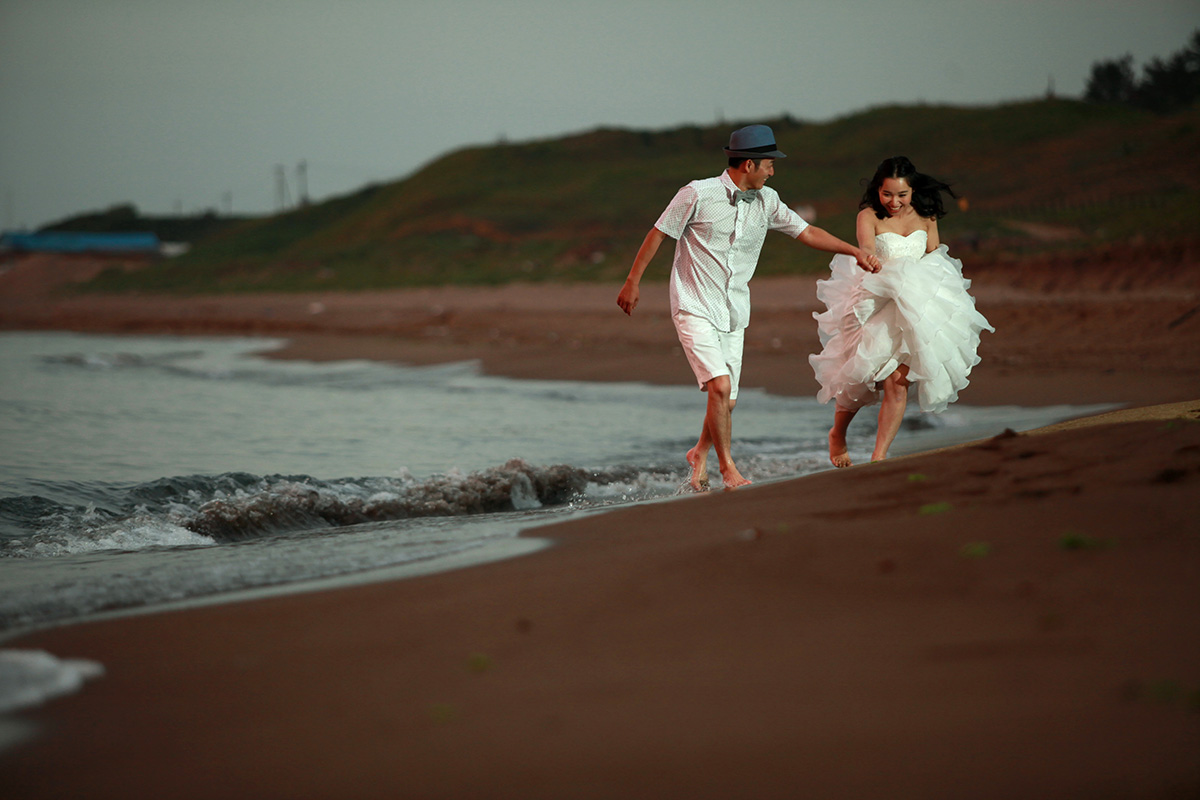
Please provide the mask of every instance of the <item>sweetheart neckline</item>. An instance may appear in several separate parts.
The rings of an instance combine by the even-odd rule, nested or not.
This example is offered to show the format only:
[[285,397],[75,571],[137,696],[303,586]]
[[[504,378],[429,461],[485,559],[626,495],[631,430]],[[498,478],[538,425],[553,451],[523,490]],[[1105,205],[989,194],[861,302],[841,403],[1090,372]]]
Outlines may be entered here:
[[895,232],[889,231],[884,231],[876,234],[877,237],[882,235],[889,234],[898,236],[905,239],[917,233],[927,233],[920,229],[918,229],[913,231],[908,234],[900,234]]

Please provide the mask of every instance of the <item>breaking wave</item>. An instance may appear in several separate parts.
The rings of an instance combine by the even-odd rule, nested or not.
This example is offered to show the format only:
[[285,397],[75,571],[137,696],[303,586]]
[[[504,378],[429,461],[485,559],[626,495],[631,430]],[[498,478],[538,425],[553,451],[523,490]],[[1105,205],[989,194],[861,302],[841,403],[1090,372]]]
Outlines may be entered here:
[[562,505],[581,497],[594,474],[565,464],[538,468],[518,459],[504,465],[468,474],[451,473],[417,481],[410,476],[328,480],[304,476],[256,476],[244,473],[166,478],[126,488],[114,487],[103,493],[90,486],[91,502],[82,505],[36,496],[0,498],[0,557],[49,557],[103,550],[138,550],[157,547],[204,546],[374,522],[425,517],[475,515]]

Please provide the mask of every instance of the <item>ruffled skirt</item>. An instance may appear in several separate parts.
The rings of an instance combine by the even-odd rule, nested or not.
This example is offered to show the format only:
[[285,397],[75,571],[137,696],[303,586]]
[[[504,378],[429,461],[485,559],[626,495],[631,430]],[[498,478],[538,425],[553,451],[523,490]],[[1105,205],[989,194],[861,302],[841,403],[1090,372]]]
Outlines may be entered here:
[[945,244],[920,258],[887,260],[878,274],[863,271],[851,256],[836,255],[831,262],[831,278],[817,282],[817,295],[827,310],[813,314],[818,323],[822,352],[808,357],[821,388],[816,397],[822,404],[833,398],[839,406],[853,411],[878,400],[878,384],[901,365],[908,365],[908,380],[913,383],[921,411],[942,412],[968,384],[968,375],[980,360],[977,351],[982,330],[994,331],[968,292],[970,281],[963,278],[961,261],[948,256]]

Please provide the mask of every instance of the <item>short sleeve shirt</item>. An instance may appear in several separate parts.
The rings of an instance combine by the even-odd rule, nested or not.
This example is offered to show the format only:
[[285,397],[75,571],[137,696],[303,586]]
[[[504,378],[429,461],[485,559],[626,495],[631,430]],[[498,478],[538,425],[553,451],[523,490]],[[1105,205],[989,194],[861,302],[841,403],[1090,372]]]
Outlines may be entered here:
[[734,202],[735,185],[726,171],[717,177],[694,181],[681,188],[656,223],[656,228],[677,241],[670,281],[671,315],[681,311],[705,318],[719,330],[729,332],[743,329],[749,324],[750,312],[749,282],[754,273],[767,230],[777,230],[795,238],[808,226],[803,219],[783,203],[773,189],[764,187],[752,202]]

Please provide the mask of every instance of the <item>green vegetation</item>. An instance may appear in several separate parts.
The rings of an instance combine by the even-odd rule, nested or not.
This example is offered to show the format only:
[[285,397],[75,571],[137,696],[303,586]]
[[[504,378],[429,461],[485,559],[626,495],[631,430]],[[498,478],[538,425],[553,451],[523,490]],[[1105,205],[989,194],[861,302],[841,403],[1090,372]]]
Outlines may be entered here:
[[942,514],[951,511],[953,507],[951,503],[947,502],[937,502],[925,504],[920,506],[917,513],[922,516],[928,516]]
[[478,674],[484,673],[490,671],[494,665],[493,660],[487,655],[480,653],[474,653],[467,659],[467,667],[470,672]]
[[[677,189],[690,180],[717,174],[726,164],[721,149],[737,121],[709,127],[688,126],[664,131],[597,130],[558,139],[470,148],[450,153],[407,178],[273,216],[242,221],[195,239],[190,254],[131,272],[111,269],[87,290],[197,293],[366,289],[443,284],[491,285],[517,281],[621,282],[642,239]],[[787,117],[768,121],[789,158],[779,163],[772,184],[793,207],[812,206],[819,226],[850,240],[863,182],[882,158],[905,153],[921,168],[951,182],[964,200],[942,223],[943,239],[974,267],[1051,253],[1079,254],[1140,237],[1163,243],[1193,239],[1200,201],[1191,184],[1200,170],[1200,108],[1165,117],[1126,107],[1050,99],[990,107],[904,106],[876,108],[823,124],[809,124]],[[817,273],[827,268],[829,257],[772,234],[764,247],[758,274]],[[665,280],[671,256],[663,252],[652,266],[647,280]]]
[[986,542],[971,542],[962,546],[960,550],[960,555],[965,558],[978,559],[985,558],[991,554],[992,550],[990,543]]
[[1068,531],[1058,538],[1058,545],[1060,549],[1070,551],[1093,550],[1109,549],[1116,546],[1116,538],[1101,539],[1072,531]]

